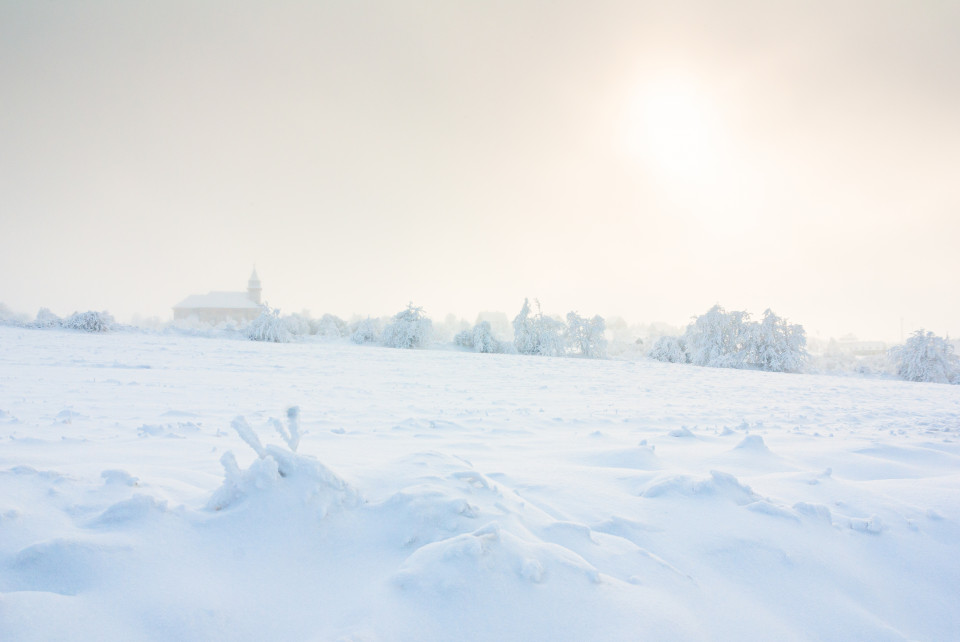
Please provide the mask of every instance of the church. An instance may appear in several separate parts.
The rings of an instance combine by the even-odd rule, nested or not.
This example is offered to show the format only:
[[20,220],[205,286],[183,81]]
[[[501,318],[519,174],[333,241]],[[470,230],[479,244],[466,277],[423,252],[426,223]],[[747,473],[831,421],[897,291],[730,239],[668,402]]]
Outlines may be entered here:
[[175,321],[193,318],[205,323],[216,324],[228,321],[243,322],[255,319],[261,313],[261,284],[255,268],[249,278],[247,292],[224,292],[214,291],[204,295],[191,295],[173,307]]

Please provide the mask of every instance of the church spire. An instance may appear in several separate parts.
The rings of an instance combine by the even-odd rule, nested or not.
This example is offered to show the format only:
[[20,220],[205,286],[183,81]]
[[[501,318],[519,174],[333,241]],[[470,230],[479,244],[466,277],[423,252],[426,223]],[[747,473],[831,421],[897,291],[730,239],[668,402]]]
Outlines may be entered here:
[[248,296],[254,303],[261,304],[261,292],[262,290],[260,281],[254,265],[253,270],[248,282]]

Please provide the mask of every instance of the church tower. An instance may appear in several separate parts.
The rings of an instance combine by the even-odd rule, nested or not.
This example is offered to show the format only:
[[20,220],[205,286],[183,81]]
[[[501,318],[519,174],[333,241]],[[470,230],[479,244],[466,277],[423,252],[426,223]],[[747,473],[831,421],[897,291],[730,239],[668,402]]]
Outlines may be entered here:
[[248,282],[248,298],[255,303],[260,304],[261,302],[261,284],[255,268],[254,268],[252,273]]

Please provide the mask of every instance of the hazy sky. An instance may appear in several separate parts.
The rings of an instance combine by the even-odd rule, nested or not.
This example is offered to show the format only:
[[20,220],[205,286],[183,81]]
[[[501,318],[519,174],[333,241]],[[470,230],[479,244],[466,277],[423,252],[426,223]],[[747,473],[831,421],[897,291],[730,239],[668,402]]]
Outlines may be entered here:
[[960,335],[960,1],[699,2],[585,1],[290,2],[138,0],[0,0],[0,301],[21,312],[106,309],[122,320],[134,314],[173,317],[170,307],[191,293],[242,289],[255,262],[269,303],[287,312],[389,314],[413,300],[436,319],[451,312],[472,320],[481,309],[517,313],[525,296],[540,298],[546,312],[596,314],[680,325],[715,304],[759,314],[768,306],[822,338],[853,332],[862,338],[898,340],[901,325]]

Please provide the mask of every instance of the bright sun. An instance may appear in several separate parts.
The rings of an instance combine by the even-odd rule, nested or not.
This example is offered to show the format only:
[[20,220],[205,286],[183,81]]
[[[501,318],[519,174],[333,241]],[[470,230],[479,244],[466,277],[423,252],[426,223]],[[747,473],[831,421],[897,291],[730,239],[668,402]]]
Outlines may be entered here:
[[689,83],[674,80],[651,84],[638,93],[630,107],[627,128],[627,143],[630,153],[658,172],[677,179],[697,178],[716,165],[715,140],[716,133],[710,105]]

